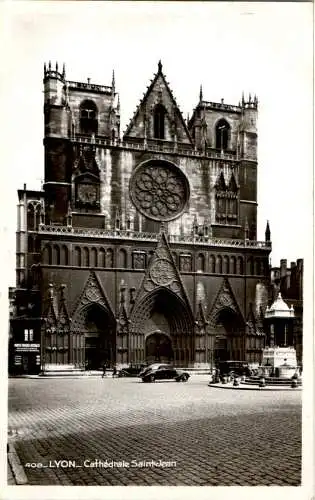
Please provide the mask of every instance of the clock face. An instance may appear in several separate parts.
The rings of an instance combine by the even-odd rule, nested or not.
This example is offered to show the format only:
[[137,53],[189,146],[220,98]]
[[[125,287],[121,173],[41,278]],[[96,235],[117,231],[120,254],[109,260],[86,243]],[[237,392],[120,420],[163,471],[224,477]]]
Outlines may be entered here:
[[97,186],[92,184],[78,184],[77,189],[77,197],[79,201],[84,203],[87,204],[94,204],[97,200]]

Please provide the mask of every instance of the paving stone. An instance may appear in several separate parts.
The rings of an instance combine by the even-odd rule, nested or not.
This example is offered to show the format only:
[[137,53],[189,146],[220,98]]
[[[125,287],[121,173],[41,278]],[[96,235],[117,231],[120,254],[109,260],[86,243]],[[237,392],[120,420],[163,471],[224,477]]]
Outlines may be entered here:
[[104,385],[92,377],[83,381],[79,379],[46,380],[30,379],[9,379],[9,429],[22,465],[28,462],[40,462],[44,464],[60,460],[74,460],[80,465],[84,460],[133,461],[168,460],[176,462],[176,467],[141,467],[119,468],[84,467],[76,468],[24,468],[30,485],[171,485],[203,486],[254,485],[299,485],[301,481],[301,391],[272,392],[232,391],[212,389],[207,386],[208,377],[193,376],[187,384],[160,383],[144,385],[136,379],[108,379]]

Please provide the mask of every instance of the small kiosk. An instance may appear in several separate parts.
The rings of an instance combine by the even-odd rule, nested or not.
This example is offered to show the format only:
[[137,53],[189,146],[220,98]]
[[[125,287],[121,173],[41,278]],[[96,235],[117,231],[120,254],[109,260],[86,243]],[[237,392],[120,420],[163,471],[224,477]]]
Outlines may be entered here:
[[281,293],[279,293],[277,298],[271,306],[266,309],[265,316],[267,331],[266,345],[262,355],[262,362],[260,367],[260,371],[262,376],[286,379],[291,379],[298,370],[296,355],[296,351],[293,344],[293,330],[294,310],[292,305],[290,309],[282,298]]

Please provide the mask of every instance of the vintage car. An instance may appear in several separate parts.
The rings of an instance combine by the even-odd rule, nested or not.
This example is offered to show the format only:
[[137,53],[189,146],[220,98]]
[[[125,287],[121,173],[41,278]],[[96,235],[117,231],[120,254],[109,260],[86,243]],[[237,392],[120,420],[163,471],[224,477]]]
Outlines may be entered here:
[[221,361],[217,363],[216,367],[218,370],[221,377],[226,375],[227,376],[232,377],[237,376],[242,376],[244,375],[249,376],[251,375],[251,371],[249,365],[246,361]]
[[143,382],[154,382],[157,380],[174,380],[178,382],[187,382],[190,376],[187,372],[177,369],[173,366],[168,364],[161,364],[155,363],[146,368],[141,372],[139,376],[141,377]]
[[127,367],[121,368],[121,369],[117,371],[117,377],[135,377],[139,376],[140,372],[145,368],[145,365],[141,364],[131,364]]

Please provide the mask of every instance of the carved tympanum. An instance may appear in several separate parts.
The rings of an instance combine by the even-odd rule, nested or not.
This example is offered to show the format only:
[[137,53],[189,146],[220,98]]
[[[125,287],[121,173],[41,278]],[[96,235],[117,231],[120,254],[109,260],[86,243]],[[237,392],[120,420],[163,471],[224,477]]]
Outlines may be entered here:
[[175,276],[173,265],[169,261],[162,259],[156,261],[152,266],[150,270],[150,277],[154,283],[160,286],[165,286],[169,284],[174,280]]

